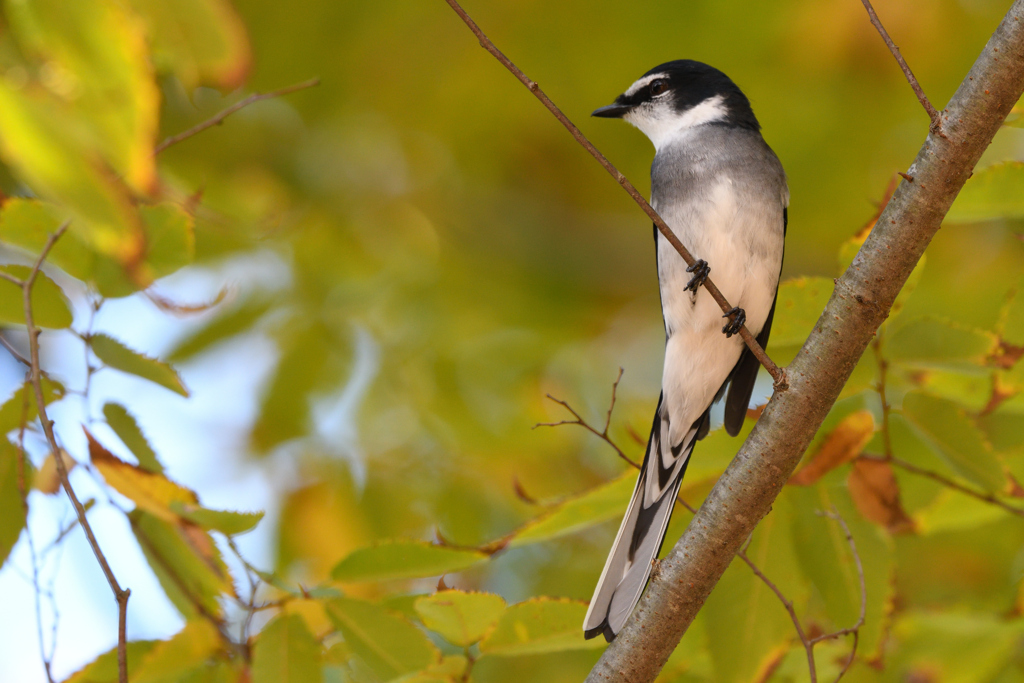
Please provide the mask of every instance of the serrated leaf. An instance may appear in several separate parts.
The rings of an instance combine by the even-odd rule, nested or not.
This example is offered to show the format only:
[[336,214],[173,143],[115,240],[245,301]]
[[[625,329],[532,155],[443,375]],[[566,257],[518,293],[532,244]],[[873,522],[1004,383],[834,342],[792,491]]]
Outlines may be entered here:
[[489,558],[487,554],[477,550],[453,548],[412,540],[392,540],[354,551],[338,563],[331,572],[332,578],[342,582],[376,581],[390,579],[431,577],[463,570]]
[[0,156],[38,195],[71,210],[72,225],[70,229],[81,235],[92,247],[126,265],[138,258],[142,247],[142,239],[137,217],[124,188],[112,174],[103,172],[95,166],[92,159],[86,158],[81,141],[71,132],[81,127],[71,122],[57,102],[42,89],[13,90],[0,80]]
[[142,207],[139,210],[146,242],[145,271],[144,280],[151,281],[170,274],[192,262],[195,250],[194,219],[186,210],[175,204],[164,203],[159,205]]
[[[38,417],[38,413],[34,389],[30,383],[25,383],[14,392],[0,407],[0,434],[4,434],[21,426],[23,417],[26,425],[30,424]],[[64,397],[64,387],[59,383],[43,377],[41,383],[45,402],[48,406]]]
[[991,166],[975,173],[967,181],[944,219],[946,223],[986,221],[1001,218],[1017,218],[1024,217],[1024,164],[1014,161],[1008,161]]
[[776,346],[802,345],[812,332],[833,291],[834,285],[832,279],[820,277],[800,277],[783,281],[779,286],[774,320],[771,333],[771,345]]
[[146,379],[188,398],[189,394],[175,370],[168,364],[144,355],[130,349],[120,342],[106,335],[98,334],[90,337],[89,342],[91,347],[99,359],[112,368]]
[[789,484],[804,486],[812,484],[830,471],[856,458],[875,434],[875,423],[871,411],[861,410],[847,416],[830,432],[816,452],[811,457],[808,463],[804,466],[789,480]]
[[986,331],[963,327],[950,322],[931,318],[921,318],[907,323],[895,331],[886,342],[886,356],[894,361],[926,365],[938,365],[952,363],[971,363],[981,365],[995,350],[999,341],[996,335]]
[[171,510],[187,520],[205,529],[217,531],[230,536],[244,533],[254,528],[264,516],[264,512],[219,511],[190,505],[175,501],[170,504]]
[[223,612],[219,599],[222,594],[235,595],[234,585],[218,549],[209,534],[197,526],[183,520],[177,524],[172,524],[137,508],[128,515],[134,533],[147,559],[169,599],[188,620],[206,615],[222,616]]
[[928,445],[960,475],[990,491],[1001,491],[1006,482],[1001,466],[986,443],[979,429],[967,416],[964,410],[952,402],[917,392],[912,392],[905,395],[902,414]]
[[220,314],[209,323],[177,343],[167,356],[170,361],[178,361],[190,358],[207,350],[219,342],[246,331],[270,309],[270,300],[248,300],[230,310]]
[[327,613],[341,632],[349,648],[358,657],[382,680],[389,681],[400,676],[421,671],[431,664],[441,662],[441,654],[424,633],[407,620],[370,603],[347,598],[337,598],[327,603]]
[[154,473],[163,473],[163,468],[151,446],[132,415],[126,408],[116,403],[106,403],[103,408],[103,414],[108,424],[137,459],[141,468]]
[[129,499],[138,507],[168,522],[175,523],[179,520],[179,514],[170,507],[175,503],[194,506],[198,506],[198,498],[194,492],[171,481],[162,474],[149,471],[120,460],[99,443],[88,430],[83,427],[88,440],[90,459],[110,486]]
[[[17,448],[4,438],[0,437],[0,567],[4,562],[17,541],[26,522],[26,511],[22,501],[21,486],[26,488],[26,496],[31,474],[30,467]],[[19,486],[19,460],[21,460],[22,474],[22,482]]]
[[182,629],[168,640],[158,642],[142,659],[131,679],[132,683],[176,683],[191,669],[204,665],[207,659],[221,648],[220,635],[214,626],[206,619],[196,619],[186,623]]
[[153,41],[154,58],[159,68],[172,70],[188,92],[203,84],[231,91],[240,85],[248,71],[251,56],[245,26],[231,5],[225,0],[180,0],[172,4],[151,0],[132,0],[131,4],[145,20]]
[[557,538],[621,516],[631,496],[636,484],[637,475],[635,471],[629,471],[614,480],[554,505],[535,519],[528,522],[518,529],[509,543],[510,548]]
[[[70,304],[61,289],[44,272],[39,272],[33,286],[31,298],[33,321],[37,327],[61,329],[70,326],[72,319]],[[0,280],[0,324],[26,325],[26,320],[22,290],[7,280]],[[9,265],[0,267],[0,271],[22,280],[26,280],[30,273],[30,267]]]
[[[70,676],[64,683],[118,683],[118,669],[117,648],[115,647],[98,657],[92,662]],[[140,666],[142,660],[160,641],[139,640],[126,642],[127,666],[130,681],[135,681],[132,677],[134,673]]]
[[531,599],[508,607],[502,615],[493,631],[480,644],[480,652],[490,655],[518,655],[537,654],[575,650],[604,648],[605,642],[601,639],[584,640],[582,626],[587,610],[587,604],[578,601],[545,597]]
[[317,683],[323,679],[320,666],[321,648],[320,644],[308,630],[303,619],[297,615],[281,615],[272,620],[259,634],[253,646],[253,661],[251,673],[253,683]]
[[497,622],[505,607],[505,599],[493,594],[447,590],[419,598],[415,604],[415,609],[426,627],[437,632],[451,644],[461,647],[467,647],[482,639]]

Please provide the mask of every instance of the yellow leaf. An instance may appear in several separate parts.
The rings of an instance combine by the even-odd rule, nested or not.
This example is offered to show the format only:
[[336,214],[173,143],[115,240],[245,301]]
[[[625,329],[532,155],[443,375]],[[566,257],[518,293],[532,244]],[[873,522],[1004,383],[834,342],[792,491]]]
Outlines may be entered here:
[[120,493],[133,501],[140,508],[167,522],[175,523],[179,521],[179,515],[171,509],[171,503],[198,505],[198,498],[194,492],[171,481],[161,474],[148,471],[123,461],[104,448],[89,432],[84,430],[88,439],[91,462],[101,473],[108,484]]

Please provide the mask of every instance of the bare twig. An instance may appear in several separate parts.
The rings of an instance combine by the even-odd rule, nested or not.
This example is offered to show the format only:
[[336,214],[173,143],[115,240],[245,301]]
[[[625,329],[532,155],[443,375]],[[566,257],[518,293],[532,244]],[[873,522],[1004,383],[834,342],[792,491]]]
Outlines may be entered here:
[[879,375],[879,380],[876,387],[881,403],[882,425],[882,433],[886,456],[890,458],[893,454],[890,427],[890,406],[887,399],[886,386],[888,362],[884,357],[882,351],[882,339],[883,333],[880,329],[872,343],[872,347],[878,365]]
[[[693,266],[696,260],[660,216],[626,177],[599,151],[565,115],[541,89],[537,83],[529,78],[493,44],[456,0],[445,0],[475,35],[481,46],[491,54],[540,100],[543,105],[557,118],[579,144],[586,149],[625,190],[648,216],[668,242],[674,247],[689,267]],[[773,377],[776,391],[783,391],[788,387],[785,372],[774,363],[746,327],[742,326],[739,331],[740,336],[754,355]],[[701,283],[726,314],[734,309],[709,277]]]
[[0,343],[15,359],[28,367],[31,367],[31,362],[20,353],[6,337],[6,336],[0,333]]
[[223,110],[211,118],[183,132],[165,139],[154,147],[153,156],[158,155],[169,147],[179,143],[207,129],[220,124],[230,115],[258,101],[280,97],[301,90],[319,85],[320,79],[314,78],[309,80],[273,91],[266,93],[255,93]]
[[32,288],[46,258],[56,242],[65,232],[69,224],[65,222],[48,239],[26,279],[19,282],[23,292],[23,302],[29,341],[31,382],[34,389],[40,422],[53,456],[61,483],[75,510],[77,518],[85,533],[90,546],[117,600],[119,611],[118,644],[118,661],[119,683],[127,683],[126,628],[126,609],[131,590],[121,588],[88,522],[85,509],[70,484],[67,467],[53,431],[53,422],[48,418],[42,386],[39,353],[39,330],[34,323],[31,299]]
[[892,457],[864,453],[859,456],[860,459],[889,463],[907,471],[923,476],[981,501],[995,505],[1017,516],[1024,517],[1024,509],[1018,508],[1008,504],[991,493],[985,493],[974,490],[936,472],[925,469],[894,456]]
[[[941,131],[941,123],[940,114],[930,102],[919,83],[901,54],[899,49],[894,43],[875,12],[870,0],[861,0],[868,13],[871,22],[876,28],[900,67],[913,90],[931,120],[931,131],[936,132]],[[912,182],[913,178],[901,173],[900,175]]]

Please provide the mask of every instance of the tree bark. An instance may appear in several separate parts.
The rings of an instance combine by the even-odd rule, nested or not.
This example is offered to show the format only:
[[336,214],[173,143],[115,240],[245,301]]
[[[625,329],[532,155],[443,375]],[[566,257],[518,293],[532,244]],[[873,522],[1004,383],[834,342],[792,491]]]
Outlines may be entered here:
[[835,290],[809,339],[787,369],[789,390],[775,393],[745,443],[669,555],[660,563],[642,599],[616,640],[608,647],[586,680],[590,683],[653,681],[737,552],[780,493],[900,291],[980,157],[1024,90],[1024,0],[1016,0],[941,115],[941,129],[929,134],[915,160],[849,268],[835,283]]

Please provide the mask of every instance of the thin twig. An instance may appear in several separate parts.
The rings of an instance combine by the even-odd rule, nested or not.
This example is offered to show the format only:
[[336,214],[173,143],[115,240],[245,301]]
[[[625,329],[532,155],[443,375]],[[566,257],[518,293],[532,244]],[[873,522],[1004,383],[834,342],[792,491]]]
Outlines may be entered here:
[[837,631],[833,633],[816,637],[811,641],[812,645],[818,642],[843,636],[852,633],[853,637],[851,652],[834,683],[839,683],[854,661],[859,643],[859,630],[865,622],[866,618],[867,600],[866,581],[861,559],[850,530],[842,516],[834,509],[830,512],[820,512],[820,514],[838,522],[842,528],[854,559],[859,579],[861,598],[860,611],[858,619],[854,626]]
[[119,683],[127,683],[126,626],[126,612],[130,590],[121,588],[88,522],[85,509],[70,484],[67,468],[53,431],[53,422],[48,418],[41,380],[39,345],[40,330],[34,325],[31,297],[32,289],[44,262],[53,246],[68,228],[69,223],[65,222],[48,239],[28,276],[22,283],[24,310],[29,341],[31,372],[31,382],[34,389],[40,422],[52,453],[62,485],[72,504],[92,550],[117,600],[119,611],[118,644],[118,661]]
[[0,343],[15,359],[28,367],[31,367],[31,362],[20,353],[6,337],[6,336],[0,333]]
[[[529,78],[493,44],[456,0],[445,0],[475,35],[481,46],[491,54],[540,100],[543,105],[557,118],[579,144],[586,149],[625,190],[648,216],[668,242],[674,247],[689,267],[697,261],[659,215],[626,177],[600,152],[564,114],[541,89],[537,83]],[[746,327],[742,326],[739,331],[740,336],[754,355],[773,377],[776,391],[783,391],[788,387],[785,372],[774,363]],[[709,277],[702,284],[725,314],[734,309]]]
[[19,287],[23,286],[23,281],[7,272],[0,269],[0,279],[6,280]]
[[875,12],[870,0],[861,0],[868,13],[870,21],[876,28],[900,67],[913,90],[931,120],[931,131],[936,132],[941,132],[941,123],[940,114],[930,102],[919,83],[901,54],[899,49],[894,43]]
[[169,147],[179,143],[207,129],[220,124],[230,115],[258,101],[280,97],[301,90],[319,85],[320,79],[314,78],[306,81],[266,93],[255,93],[251,95],[220,112],[211,118],[183,132],[165,139],[154,148],[153,155],[156,156]]
[[1010,505],[1001,500],[993,494],[976,491],[936,472],[919,467],[909,462],[896,457],[889,457],[864,453],[859,456],[860,459],[889,463],[910,472],[929,478],[943,485],[980,500],[997,506],[1017,516],[1024,517],[1024,510]]

